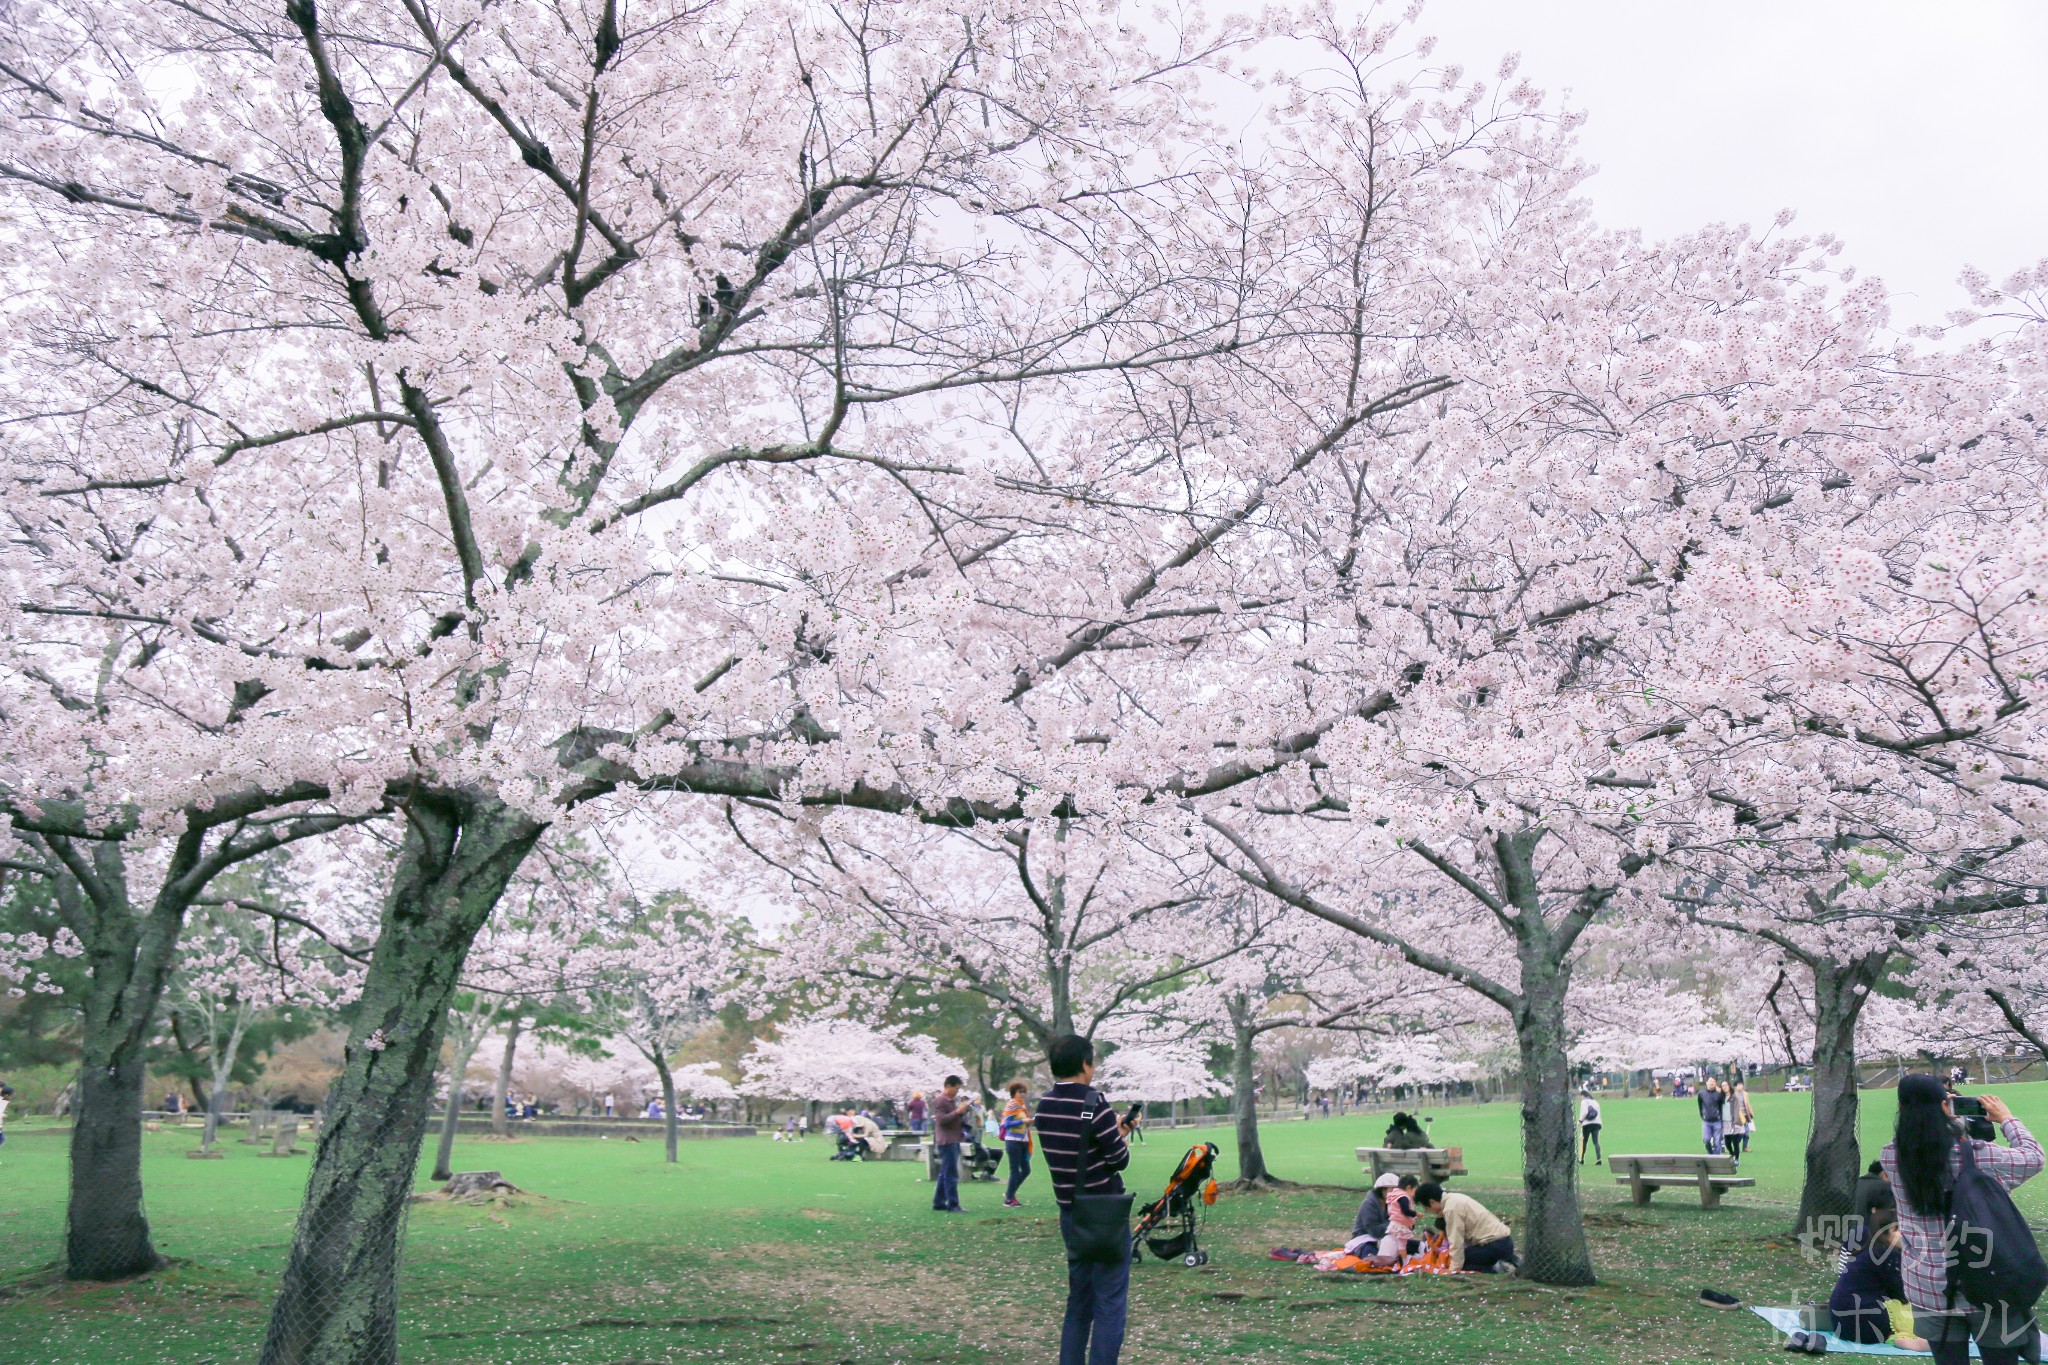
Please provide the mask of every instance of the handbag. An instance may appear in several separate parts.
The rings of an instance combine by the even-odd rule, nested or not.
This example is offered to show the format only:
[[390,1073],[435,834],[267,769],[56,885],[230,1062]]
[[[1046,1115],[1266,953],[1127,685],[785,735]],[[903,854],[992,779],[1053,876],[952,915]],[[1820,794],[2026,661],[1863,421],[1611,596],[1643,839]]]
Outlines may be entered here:
[[[1069,1262],[1113,1264],[1131,1257],[1129,1221],[1134,1199],[1131,1193],[1082,1193],[1077,1189],[1063,1226]],[[1093,1130],[1091,1126],[1085,1130],[1088,1136],[1076,1176],[1077,1183],[1086,1175],[1089,1153],[1098,1147]]]

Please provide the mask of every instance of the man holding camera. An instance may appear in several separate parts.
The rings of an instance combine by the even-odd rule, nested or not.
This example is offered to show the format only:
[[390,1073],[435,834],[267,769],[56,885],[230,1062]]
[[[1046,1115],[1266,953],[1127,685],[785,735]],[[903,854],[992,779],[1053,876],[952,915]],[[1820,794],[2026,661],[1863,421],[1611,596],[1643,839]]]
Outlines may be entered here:
[[1092,1087],[1094,1052],[1091,1041],[1068,1033],[1053,1040],[1047,1055],[1055,1085],[1039,1100],[1033,1122],[1060,1211],[1061,1230],[1068,1257],[1069,1295],[1061,1337],[1059,1365],[1116,1365],[1124,1335],[1130,1265],[1129,1236],[1130,1201],[1118,1174],[1129,1165],[1128,1122],[1121,1120],[1105,1097]]

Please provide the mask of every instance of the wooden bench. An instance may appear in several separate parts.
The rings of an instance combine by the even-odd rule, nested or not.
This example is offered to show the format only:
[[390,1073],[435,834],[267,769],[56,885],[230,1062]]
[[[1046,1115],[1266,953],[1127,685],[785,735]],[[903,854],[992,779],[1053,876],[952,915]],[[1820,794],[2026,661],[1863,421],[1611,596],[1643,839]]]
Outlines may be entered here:
[[1630,1187],[1636,1206],[1647,1206],[1655,1190],[1668,1186],[1691,1186],[1697,1188],[1702,1209],[1719,1207],[1722,1193],[1727,1189],[1754,1186],[1754,1178],[1737,1176],[1734,1159],[1725,1155],[1686,1154],[1618,1154],[1608,1158],[1616,1182]]
[[1400,1175],[1413,1174],[1421,1181],[1441,1182],[1453,1176],[1465,1175],[1469,1172],[1463,1163],[1463,1147],[1402,1149],[1378,1147],[1363,1147],[1355,1149],[1357,1157],[1366,1167],[1370,1179],[1375,1182],[1384,1173],[1391,1172]]

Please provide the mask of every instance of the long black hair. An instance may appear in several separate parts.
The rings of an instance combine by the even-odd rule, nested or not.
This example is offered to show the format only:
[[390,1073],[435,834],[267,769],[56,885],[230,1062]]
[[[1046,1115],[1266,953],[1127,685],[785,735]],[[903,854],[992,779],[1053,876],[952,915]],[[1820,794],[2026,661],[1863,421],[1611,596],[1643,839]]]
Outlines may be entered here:
[[1904,1201],[1917,1214],[1941,1216],[1948,1213],[1952,1180],[1951,1161],[1958,1133],[1954,1119],[1941,1107],[1948,1096],[1940,1081],[1931,1075],[1914,1074],[1903,1077],[1898,1087],[1898,1111],[1894,1138],[1898,1173]]

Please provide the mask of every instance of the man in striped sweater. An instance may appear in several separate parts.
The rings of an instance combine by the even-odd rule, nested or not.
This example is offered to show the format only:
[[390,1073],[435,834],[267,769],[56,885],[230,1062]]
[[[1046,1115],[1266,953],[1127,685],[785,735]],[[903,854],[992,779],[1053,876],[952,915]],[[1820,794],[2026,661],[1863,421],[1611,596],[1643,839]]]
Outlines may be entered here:
[[[1075,1245],[1073,1202],[1077,1192],[1092,1195],[1124,1193],[1120,1175],[1131,1159],[1124,1125],[1104,1096],[1092,1087],[1094,1050],[1088,1039],[1069,1033],[1053,1040],[1047,1055],[1055,1085],[1038,1101],[1033,1122],[1060,1211],[1063,1241],[1071,1248]],[[1069,1295],[1061,1339],[1059,1365],[1116,1365],[1124,1335],[1130,1266],[1128,1252],[1104,1261],[1079,1259],[1069,1250]]]

